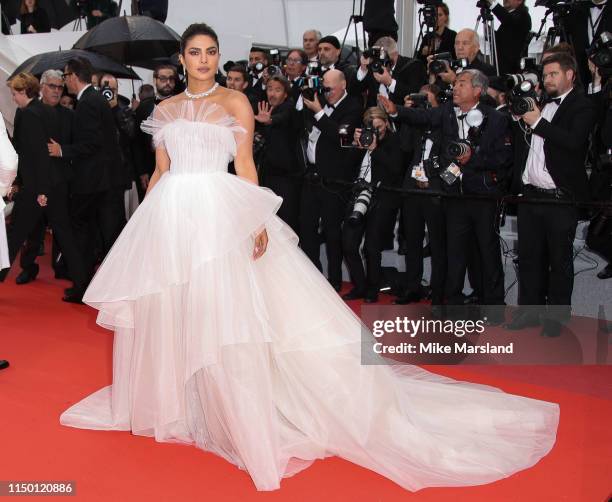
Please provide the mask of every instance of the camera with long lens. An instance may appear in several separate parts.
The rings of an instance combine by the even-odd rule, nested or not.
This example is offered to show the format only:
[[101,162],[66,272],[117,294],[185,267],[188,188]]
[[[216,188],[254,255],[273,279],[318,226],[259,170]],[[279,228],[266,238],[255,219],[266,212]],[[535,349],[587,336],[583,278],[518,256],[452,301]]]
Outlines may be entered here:
[[427,94],[421,93],[413,93],[408,95],[408,99],[412,101],[412,108],[418,108],[427,109],[431,107]]
[[508,105],[513,115],[517,116],[521,116],[529,112],[534,110],[538,107],[539,97],[535,89],[537,82],[537,76],[535,80],[531,79],[526,79],[515,85],[507,95]]
[[587,55],[592,62],[597,66],[602,77],[609,77],[612,73],[612,34],[609,32],[603,32],[598,39],[594,41],[590,48],[586,50]]
[[280,75],[282,74],[281,63],[281,58],[280,53],[278,49],[271,49],[269,52],[271,60],[270,64],[267,68],[267,72],[269,76]]
[[319,62],[314,61],[308,64],[305,77],[303,78],[300,86],[300,90],[303,98],[313,102],[315,95],[322,96],[325,90],[323,85],[322,70]]
[[385,68],[390,68],[392,65],[391,59],[383,47],[374,46],[370,49],[363,52],[364,57],[372,60],[368,65],[368,69],[374,73],[383,74]]
[[100,92],[103,97],[109,102],[113,100],[115,96],[114,92],[110,87],[109,83],[105,81],[100,89]]
[[429,71],[434,75],[438,75],[447,71],[449,68],[456,72],[459,68],[460,69],[466,68],[469,64],[468,60],[464,58],[460,59],[452,59],[452,55],[449,52],[445,52],[434,55],[429,67]]
[[365,148],[369,148],[373,144],[375,139],[378,140],[378,131],[374,125],[373,126],[373,121],[370,120],[365,123],[361,131],[361,134],[359,139],[359,143],[361,147]]
[[366,215],[372,204],[375,190],[375,187],[363,179],[360,179],[355,182],[352,189],[355,195],[355,197],[352,203],[352,210],[347,218],[347,222],[352,225],[357,225],[363,222]]

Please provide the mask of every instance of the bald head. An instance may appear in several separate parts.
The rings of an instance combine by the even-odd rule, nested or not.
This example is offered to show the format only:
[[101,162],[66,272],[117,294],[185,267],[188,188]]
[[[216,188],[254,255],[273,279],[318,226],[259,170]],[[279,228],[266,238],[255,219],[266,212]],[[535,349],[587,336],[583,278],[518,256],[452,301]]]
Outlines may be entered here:
[[466,58],[471,63],[475,58],[479,50],[480,50],[479,37],[477,32],[471,29],[465,29],[458,32],[455,41],[455,51],[458,58]]
[[323,78],[323,83],[326,88],[330,88],[326,95],[327,101],[332,105],[337,103],[341,99],[345,92],[346,86],[347,85],[345,76],[343,72],[337,69],[327,70]]

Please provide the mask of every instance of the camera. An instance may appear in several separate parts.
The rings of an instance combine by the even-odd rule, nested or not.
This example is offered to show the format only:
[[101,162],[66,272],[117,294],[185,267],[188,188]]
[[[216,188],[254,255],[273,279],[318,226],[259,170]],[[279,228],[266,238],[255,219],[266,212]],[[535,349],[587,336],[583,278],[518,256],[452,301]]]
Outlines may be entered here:
[[308,64],[306,72],[306,76],[302,81],[300,88],[301,93],[304,99],[311,101],[314,100],[315,94],[320,96],[324,93],[325,89],[323,86],[322,70],[319,62],[313,61]]
[[427,109],[431,107],[431,105],[426,94],[420,93],[413,93],[408,95],[408,99],[410,99],[413,103],[412,108],[423,108]]
[[371,205],[374,193],[374,187],[363,179],[358,179],[353,187],[353,191],[357,194],[352,205],[352,210],[347,219],[348,224],[356,225],[361,224]]
[[378,141],[378,130],[374,126],[371,120],[366,122],[366,123],[362,129],[359,141],[360,146],[364,148],[369,148],[373,143],[376,138]]
[[370,49],[363,52],[364,57],[372,59],[372,62],[368,64],[368,69],[373,73],[384,74],[384,67],[389,68],[393,65],[388,55],[383,47],[374,46]]
[[539,98],[535,90],[535,84],[530,80],[524,80],[514,87],[512,89],[507,96],[509,108],[514,116],[521,116],[528,112],[535,110],[538,106]]
[[422,14],[423,24],[427,27],[430,32],[432,32],[436,29],[437,25],[437,7],[443,4],[443,0],[417,0],[417,3],[424,5],[420,10],[420,14]]
[[440,53],[433,56],[433,60],[430,64],[429,69],[432,74],[437,75],[446,72],[449,68],[455,71],[461,68],[466,68],[469,64],[466,58],[454,60],[453,61],[451,53],[446,52],[444,53]]
[[353,148],[354,128],[347,124],[343,124],[339,126],[338,132],[340,139],[340,146],[344,148]]
[[[460,158],[470,153],[478,150],[479,141],[486,122],[486,117],[478,108],[468,111],[464,119],[469,127],[468,138],[460,139],[448,143],[446,147],[446,152],[447,156],[456,161]],[[448,185],[452,185],[461,173],[460,168],[453,162],[439,175]]]
[[453,159],[457,159],[469,153],[474,149],[473,145],[470,141],[465,139],[462,139],[457,141],[453,141],[447,145],[447,155]]
[[279,75],[282,74],[281,65],[281,59],[280,54],[278,49],[271,49],[269,52],[271,59],[271,64],[267,68],[267,72],[269,76]]
[[605,72],[608,77],[612,72],[612,34],[609,32],[603,32],[598,39],[594,41],[590,48],[586,50],[587,55],[592,62],[596,65],[603,77]]
[[109,102],[113,100],[115,96],[114,91],[110,88],[109,83],[105,81],[100,89],[100,92],[103,97]]
[[530,82],[534,87],[538,84],[539,80],[539,75],[535,73],[525,72],[526,73],[514,74],[508,74],[501,76],[505,81],[506,85],[508,89],[513,89],[518,86],[519,86],[524,82]]

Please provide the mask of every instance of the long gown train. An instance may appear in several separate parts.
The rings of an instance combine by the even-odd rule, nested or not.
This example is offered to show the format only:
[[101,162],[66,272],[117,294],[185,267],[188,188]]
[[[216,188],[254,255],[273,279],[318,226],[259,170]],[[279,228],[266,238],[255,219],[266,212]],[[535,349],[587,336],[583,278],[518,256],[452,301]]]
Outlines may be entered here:
[[[361,365],[361,322],[299,249],[295,233],[275,215],[282,200],[270,191],[227,173],[227,165],[242,136],[241,127],[217,104],[177,99],[157,109],[143,127],[167,150],[172,165],[134,214],[88,287],[84,301],[99,310],[98,323],[114,331],[113,383],[78,402],[61,415],[61,424],[80,428],[129,431],[164,441],[188,443],[219,455],[248,472],[259,490],[278,489],[282,478],[293,475],[320,458],[336,455],[379,473],[412,491],[431,486],[477,485],[501,479],[537,463],[554,445],[559,416],[559,405],[504,393],[493,387],[452,380],[413,366]],[[268,250],[260,260],[252,260],[253,236],[265,226],[269,236]]]

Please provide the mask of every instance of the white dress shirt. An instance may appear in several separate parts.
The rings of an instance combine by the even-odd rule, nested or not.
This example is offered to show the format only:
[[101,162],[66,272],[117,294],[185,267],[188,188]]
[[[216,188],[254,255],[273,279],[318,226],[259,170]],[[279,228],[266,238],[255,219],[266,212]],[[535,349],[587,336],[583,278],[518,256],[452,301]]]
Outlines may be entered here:
[[[379,94],[389,98],[389,95],[395,92],[396,84],[396,80],[392,78],[391,84],[388,87],[381,83],[380,82],[379,89]],[[359,81],[363,81],[367,75],[367,71],[364,71],[360,66],[357,72],[357,78]],[[393,65],[390,71],[390,75],[394,70],[396,65]]]
[[605,1],[598,5],[602,6],[602,9],[594,5],[594,6],[590,8],[590,20],[588,20],[588,36],[589,44],[592,44],[594,36],[600,24],[607,1]]
[[[557,188],[547,168],[544,150],[544,138],[534,133],[531,138],[531,143],[525,169],[522,176],[522,181],[525,185],[529,184],[540,188],[549,189],[553,189]],[[531,127],[533,131],[542,119],[551,122],[559,107],[556,103],[552,102],[546,104],[541,113],[541,117]],[[572,90],[572,89],[559,97],[562,103]]]
[[[309,135],[308,142],[307,151],[307,155],[308,161],[312,164],[316,164],[316,147],[321,131],[314,125]],[[334,111],[337,106],[348,96],[346,90],[343,95],[337,103],[333,107],[327,104],[325,106],[321,111],[317,112],[314,116],[315,121],[319,121],[324,115],[330,116]]]

